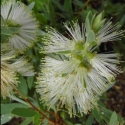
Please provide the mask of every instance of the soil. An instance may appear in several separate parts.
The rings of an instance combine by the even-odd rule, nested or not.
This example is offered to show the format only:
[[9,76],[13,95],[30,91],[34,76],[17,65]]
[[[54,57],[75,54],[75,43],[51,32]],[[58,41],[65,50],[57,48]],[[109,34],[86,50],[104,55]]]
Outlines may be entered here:
[[106,94],[108,99],[109,100],[105,101],[105,103],[108,109],[112,109],[110,110],[114,111],[124,118],[125,118],[125,71],[121,74],[119,74],[116,80],[116,84],[110,89],[108,90]]

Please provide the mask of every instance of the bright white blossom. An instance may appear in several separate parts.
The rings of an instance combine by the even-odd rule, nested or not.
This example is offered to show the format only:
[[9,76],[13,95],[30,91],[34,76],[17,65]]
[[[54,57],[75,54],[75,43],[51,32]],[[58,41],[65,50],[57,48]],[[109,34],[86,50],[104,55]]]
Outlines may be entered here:
[[17,59],[15,59],[15,56],[13,51],[7,52],[8,53],[3,53],[4,51],[4,47],[5,47],[3,43],[2,47],[3,51],[2,49],[1,60],[1,94],[4,99],[9,95],[13,94],[13,88],[17,86],[19,82],[18,82],[17,78],[18,80],[17,73],[18,73],[24,76],[33,76],[34,74],[33,68],[24,57]]
[[95,31],[89,23],[89,27],[86,23],[81,29],[77,21],[73,26],[69,26],[65,24],[65,26],[69,32],[69,38],[67,38],[52,28],[48,29],[48,33],[45,39],[45,46],[43,52],[48,54],[50,53],[56,53],[52,58],[52,54],[50,56],[46,56],[42,61],[41,68],[41,73],[39,74],[38,81],[37,90],[41,96],[41,100],[44,100],[47,105],[51,108],[55,105],[61,101],[61,106],[65,105],[71,115],[79,112],[80,114],[84,113],[88,113],[97,103],[98,97],[105,91],[115,78],[117,73],[121,72],[120,68],[116,65],[120,62],[118,59],[119,55],[114,53],[97,53],[97,49],[102,42],[113,41],[117,40],[122,37],[124,31],[117,31],[118,26],[116,25],[112,26],[110,21],[103,26],[100,26],[100,29]]
[[[3,1],[2,5],[1,6],[1,16],[2,21],[1,26],[7,30],[11,31],[9,36],[8,40],[11,44],[12,47],[20,52],[21,52],[27,48],[28,47],[32,46],[32,45],[37,38],[36,33],[38,28],[38,24],[36,20],[32,14],[32,11],[27,8],[24,4],[18,1],[19,2],[15,2],[15,3],[9,0],[10,1]],[[13,30],[13,33],[11,33],[12,32]]]

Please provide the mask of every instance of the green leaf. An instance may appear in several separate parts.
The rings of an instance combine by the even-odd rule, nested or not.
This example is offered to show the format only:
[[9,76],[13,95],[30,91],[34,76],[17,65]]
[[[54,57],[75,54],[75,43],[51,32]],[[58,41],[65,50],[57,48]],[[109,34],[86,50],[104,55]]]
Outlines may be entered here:
[[34,55],[33,54],[32,50],[30,49],[29,49],[25,51],[25,54],[31,59],[32,59]]
[[25,108],[29,107],[28,106],[18,103],[13,103],[9,104],[1,104],[1,114],[10,114],[13,109],[18,107],[22,108],[20,107]]
[[105,11],[102,12],[96,16],[93,22],[93,25],[92,26],[94,30],[98,30],[97,29],[103,18],[104,12]]
[[[48,4],[50,0],[41,0],[40,2],[44,4]],[[39,4],[40,4],[40,3],[39,2]]]
[[33,3],[29,3],[31,4],[27,6],[28,11],[29,10],[32,10],[35,4],[35,2],[31,2]]
[[87,36],[91,29],[91,26],[89,18],[89,13],[88,13],[85,20],[85,24],[86,32],[86,36]]
[[57,6],[61,11],[67,12],[67,10],[65,10],[64,6],[61,5],[59,1],[55,0],[52,0],[53,4]]
[[34,76],[28,76],[27,81],[29,89],[31,89],[34,81]]
[[45,109],[44,102],[43,104],[40,100],[40,95],[37,93],[35,93],[36,99],[39,106],[41,110],[45,110]]
[[61,118],[65,119],[66,117],[66,113],[65,112],[61,112],[60,114]]
[[88,14],[87,15],[88,20],[89,18],[90,24],[90,26],[92,22],[95,15],[93,15],[93,14],[90,10],[89,12],[87,11]]
[[94,34],[93,30],[90,30],[87,35],[87,39],[86,42],[93,42],[95,39],[95,32]]
[[80,8],[78,9],[82,8],[83,4],[84,3],[79,0],[74,0],[75,5],[79,6]]
[[42,120],[42,125],[48,125],[48,121],[45,117],[43,121]]
[[97,121],[100,122],[100,118],[101,114],[98,107],[96,105],[96,108],[95,106],[92,112],[92,113]]
[[15,96],[9,95],[8,97],[14,101],[20,102],[20,103],[25,105],[29,107],[30,107],[30,105],[24,101],[19,98],[18,98]]
[[39,30],[38,30],[37,34],[38,36],[42,36],[47,33],[43,32],[45,31]]
[[51,1],[49,1],[49,18],[53,25],[55,25],[55,15],[54,6],[53,6]]
[[95,30],[94,27],[93,29],[96,33],[104,26],[106,19],[103,19],[98,25]]
[[14,116],[11,114],[4,114],[6,115],[2,115],[1,118],[1,125],[2,125],[10,121]]
[[101,111],[103,114],[104,115],[108,118],[110,118],[112,113],[113,112],[103,107],[99,108],[101,109]]
[[124,14],[121,19],[119,23],[120,23],[121,26],[123,26],[125,22],[125,14]]
[[68,125],[74,125],[72,123],[66,120],[64,120],[65,124]]
[[9,39],[9,35],[5,35],[1,34],[1,42],[5,42]]
[[41,121],[40,122],[41,115],[37,113],[34,117],[33,123],[35,124],[33,125],[40,125]]
[[113,112],[110,119],[109,124],[110,125],[116,125],[118,121],[117,115],[116,112]]
[[30,109],[24,108],[17,108],[13,109],[11,113],[18,116],[23,117],[32,117],[36,115],[36,112]]
[[99,123],[99,125],[106,125],[104,121],[101,119]]
[[93,114],[91,113],[88,118],[85,124],[86,125],[92,125],[94,118]]
[[28,97],[28,99],[35,107],[39,107],[38,102],[32,98],[30,97]]
[[27,118],[19,125],[30,125],[28,124],[32,122],[32,119],[31,118]]
[[19,83],[17,88],[20,93],[25,96],[27,95],[28,89],[26,82],[26,81],[23,76],[19,75],[19,79],[20,83]]
[[10,36],[15,34],[18,33],[18,29],[20,28],[16,27],[6,27],[6,28],[2,26],[1,29],[1,34],[4,35],[10,35]]
[[36,15],[37,19],[41,22],[39,23],[47,24],[47,19],[45,14],[41,13],[37,13]]
[[109,123],[109,119],[102,113],[101,118],[108,124]]
[[65,0],[64,3],[64,8],[68,11],[72,12],[72,0]]

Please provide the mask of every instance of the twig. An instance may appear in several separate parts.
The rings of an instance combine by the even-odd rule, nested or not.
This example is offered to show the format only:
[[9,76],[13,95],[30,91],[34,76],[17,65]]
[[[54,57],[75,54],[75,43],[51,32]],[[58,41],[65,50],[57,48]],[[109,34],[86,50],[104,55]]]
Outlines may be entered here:
[[37,108],[26,98],[20,93],[18,91],[14,86],[13,88],[17,94],[23,98],[30,106],[40,114],[45,118],[52,124],[54,125],[55,123],[51,120],[44,114]]
[[52,124],[50,125],[60,125],[58,124],[59,120],[63,125],[65,125],[61,119],[59,118],[57,114],[58,112],[59,106],[60,108],[61,100],[57,106],[56,113],[55,114],[50,112],[46,111],[45,112],[54,116],[56,120],[56,122],[55,122],[50,119],[48,118],[50,117],[48,117],[43,113],[36,107],[25,97],[13,86],[12,86],[15,92],[25,100],[23,101],[25,101],[35,110],[42,116],[47,119],[50,124],[48,125]]
[[44,110],[45,112],[51,115],[55,116],[55,114],[51,112]]
[[56,122],[58,122],[58,110],[61,104],[61,100],[60,100],[57,106],[55,114],[56,118]]

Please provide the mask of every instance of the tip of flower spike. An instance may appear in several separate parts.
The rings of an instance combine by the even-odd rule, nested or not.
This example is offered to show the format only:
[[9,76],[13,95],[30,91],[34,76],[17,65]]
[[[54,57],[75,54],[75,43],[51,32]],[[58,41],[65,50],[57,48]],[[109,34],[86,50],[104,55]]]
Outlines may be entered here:
[[19,82],[18,83],[16,73],[8,62],[8,65],[7,62],[2,61],[1,66],[1,86],[2,90],[1,88],[1,94],[4,99],[9,95],[13,95],[14,94],[13,89],[14,88],[16,87]]

